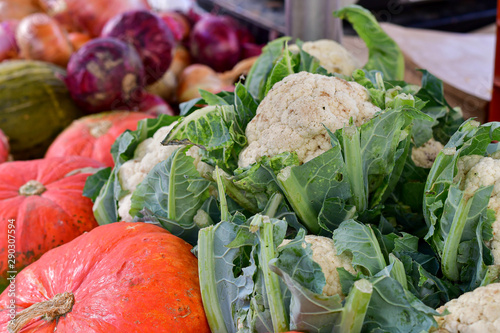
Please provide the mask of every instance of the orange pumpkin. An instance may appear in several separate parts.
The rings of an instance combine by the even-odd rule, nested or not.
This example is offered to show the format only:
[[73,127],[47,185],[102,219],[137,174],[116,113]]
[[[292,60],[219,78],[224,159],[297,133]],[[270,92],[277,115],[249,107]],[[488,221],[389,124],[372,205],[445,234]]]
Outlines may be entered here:
[[74,121],[71,125],[62,132],[51,145],[46,153],[46,157],[67,156],[75,155],[93,158],[103,163],[107,166],[113,166],[114,164],[110,150],[117,137],[126,130],[136,130],[138,121],[145,118],[152,118],[154,117],[143,113],[133,112],[108,112],[86,116]]
[[[49,251],[36,262],[23,270],[16,278],[15,310],[18,327],[10,326],[11,331],[26,333],[71,332],[102,333],[121,332],[147,332],[210,333],[203,308],[199,286],[197,262],[189,244],[165,230],[152,224],[120,222],[101,226],[56,249]],[[9,320],[10,286],[0,297],[0,330],[6,333]],[[54,311],[49,314],[46,309]]]
[[[0,164],[0,287],[4,287],[7,283],[7,271],[17,271],[36,260],[44,253],[53,248],[72,240],[84,232],[92,229],[97,226],[93,213],[90,199],[83,197],[82,193],[85,182],[91,171],[87,168],[103,167],[101,163],[91,159],[79,157],[65,157],[37,160],[7,162]],[[8,253],[15,254],[15,266],[13,261],[8,261]]]

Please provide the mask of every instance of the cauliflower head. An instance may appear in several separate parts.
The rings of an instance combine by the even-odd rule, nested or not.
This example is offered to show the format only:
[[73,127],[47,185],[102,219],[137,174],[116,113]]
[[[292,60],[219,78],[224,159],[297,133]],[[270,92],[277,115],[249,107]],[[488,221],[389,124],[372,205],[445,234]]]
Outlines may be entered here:
[[442,314],[446,308],[450,313],[442,317],[435,317],[440,329],[439,332],[445,333],[489,333],[500,332],[500,283],[495,283],[482,287],[480,287],[471,292],[465,293],[458,298],[450,301],[436,310]]
[[[134,158],[124,163],[120,168],[118,172],[118,176],[122,190],[130,192],[118,201],[118,213],[122,221],[132,222],[133,218],[130,214],[132,194],[137,187],[146,177],[149,172],[159,163],[165,160],[177,150],[180,146],[164,146],[160,144],[177,122],[175,122],[170,125],[158,129],[152,137],[145,140],[138,145],[134,153]],[[201,158],[198,147],[192,146],[185,154],[194,158],[194,164],[202,176],[210,172],[210,166],[203,162],[201,162]]]
[[[319,264],[325,276],[326,282],[322,294],[328,296],[332,296],[337,294],[344,299],[345,296],[342,292],[339,275],[336,268],[343,268],[353,274],[357,274],[351,263],[351,259],[345,254],[338,255],[334,245],[333,239],[321,236],[311,235],[305,235],[305,242],[309,243],[313,252],[313,260]],[[291,240],[284,240],[280,246],[288,244]]]
[[239,167],[247,166],[257,161],[263,156],[274,156],[284,152],[296,152],[300,161],[304,163],[325,152],[331,148],[330,138],[324,126],[333,131],[339,129],[348,124],[351,116],[357,127],[372,118],[381,109],[370,103],[370,98],[365,88],[354,82],[348,82],[343,79],[305,72],[301,72],[288,76],[274,85],[258,107],[256,115],[248,124],[246,130],[246,135],[249,145],[239,154]]
[[491,250],[495,265],[500,265],[500,156],[485,157],[477,155],[469,155],[459,159],[457,164],[458,170],[455,182],[459,183],[461,189],[468,193],[473,193],[481,187],[494,185],[490,199],[488,204],[488,208],[494,210],[496,215],[496,219],[492,226],[493,230],[493,237],[489,246]]
[[[357,59],[346,49],[340,44],[332,40],[324,39],[321,40],[304,42],[302,46],[303,50],[317,59],[322,67],[324,67],[329,73],[339,73],[344,75],[351,76],[354,70],[361,67],[361,66]],[[298,48],[296,45],[292,45],[289,50],[293,52],[298,52]]]
[[431,168],[436,158],[439,153],[444,147],[442,143],[432,138],[421,146],[412,149],[411,157],[416,166],[424,168]]

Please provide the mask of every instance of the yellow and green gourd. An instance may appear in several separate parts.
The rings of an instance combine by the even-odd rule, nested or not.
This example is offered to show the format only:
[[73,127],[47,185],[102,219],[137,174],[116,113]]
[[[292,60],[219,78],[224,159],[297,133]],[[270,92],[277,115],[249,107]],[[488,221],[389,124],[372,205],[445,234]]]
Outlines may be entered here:
[[38,61],[18,60],[0,62],[0,127],[9,138],[11,153],[16,160],[41,158],[50,144],[61,131],[75,119],[81,116],[81,112],[73,102],[63,80],[66,73],[64,69],[48,63]]

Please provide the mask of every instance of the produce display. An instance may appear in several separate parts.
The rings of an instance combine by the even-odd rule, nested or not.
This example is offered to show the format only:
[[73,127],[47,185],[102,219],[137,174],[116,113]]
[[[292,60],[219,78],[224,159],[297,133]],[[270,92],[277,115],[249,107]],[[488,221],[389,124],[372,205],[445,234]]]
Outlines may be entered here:
[[[0,24],[0,106],[0,126],[9,140],[0,135],[0,177],[1,271],[0,327],[7,332],[205,332],[230,333],[339,332],[444,333],[500,331],[500,206],[497,196],[500,191],[500,124],[464,120],[461,111],[446,102],[442,81],[422,68],[420,85],[404,82],[404,57],[397,44],[387,35],[370,12],[357,5],[346,6],[333,14],[348,21],[369,49],[369,60],[363,65],[341,45],[328,39],[304,42],[284,36],[259,46],[248,30],[229,17],[192,12],[154,12],[144,0],[128,0],[101,8],[101,1],[41,1]],[[38,161],[8,161],[9,143],[14,160],[46,156]]]
[[[87,158],[71,156],[72,157],[58,157],[28,161],[22,161],[8,162],[0,164],[0,222],[2,226],[0,245],[0,284],[3,288],[10,282],[6,280],[8,270],[19,270],[38,259],[42,254],[60,245],[72,240],[83,233],[96,227],[97,223],[92,213],[92,202],[81,195],[86,179],[95,169],[104,166],[100,162]],[[10,220],[14,220],[17,234],[15,252],[15,268],[7,264],[7,259],[9,239],[8,234]]]
[[[17,277],[16,309],[18,322],[14,326],[5,311],[0,312],[0,327],[3,332],[52,332],[56,331],[71,332],[196,332],[203,333],[210,332],[202,306],[197,271],[197,261],[190,251],[190,245],[157,226],[141,223],[118,223],[99,227],[72,241],[49,252],[38,261],[21,272]],[[0,298],[0,307],[5,309],[9,304],[9,296],[5,292]]]

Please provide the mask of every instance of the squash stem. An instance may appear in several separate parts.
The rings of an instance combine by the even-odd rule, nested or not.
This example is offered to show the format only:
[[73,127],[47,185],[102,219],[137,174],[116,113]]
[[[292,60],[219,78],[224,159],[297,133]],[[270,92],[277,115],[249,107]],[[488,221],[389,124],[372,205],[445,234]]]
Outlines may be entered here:
[[75,303],[75,298],[73,293],[69,292],[63,292],[65,293],[56,294],[52,299],[34,304],[20,312],[9,322],[7,329],[9,333],[17,333],[21,331],[23,327],[36,318],[42,317],[45,321],[50,322],[56,320],[60,317],[63,316],[72,311],[73,306]]

